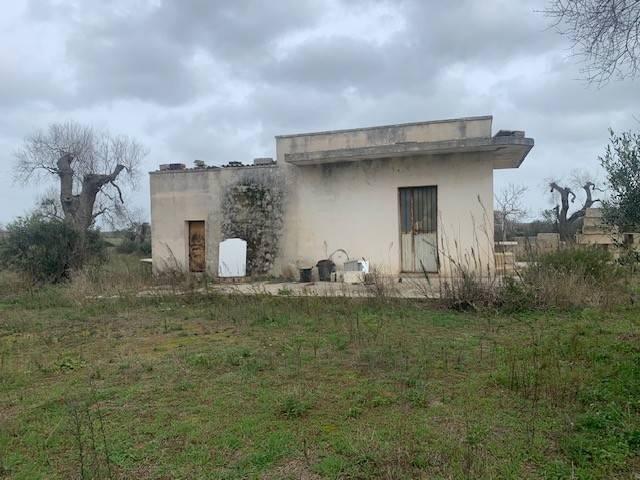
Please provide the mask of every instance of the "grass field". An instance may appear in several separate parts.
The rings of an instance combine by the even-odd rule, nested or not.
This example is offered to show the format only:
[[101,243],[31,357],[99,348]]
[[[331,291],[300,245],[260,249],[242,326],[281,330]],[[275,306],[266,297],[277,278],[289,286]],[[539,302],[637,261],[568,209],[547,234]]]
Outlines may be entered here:
[[604,312],[593,310],[508,316],[453,313],[424,302],[315,298],[191,296],[73,301],[62,287],[0,297],[0,479],[73,478],[239,478],[431,478],[639,478],[640,463],[640,308],[630,308]]

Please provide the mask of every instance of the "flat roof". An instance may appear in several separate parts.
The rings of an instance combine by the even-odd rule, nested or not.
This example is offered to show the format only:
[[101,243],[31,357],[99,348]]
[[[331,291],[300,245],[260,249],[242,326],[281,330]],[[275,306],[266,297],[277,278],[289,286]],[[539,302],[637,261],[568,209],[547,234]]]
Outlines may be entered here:
[[332,130],[290,134],[280,135],[275,135],[275,139],[286,138],[308,136],[326,135],[365,131],[379,129],[400,127],[407,127],[446,123],[470,121],[489,120],[493,119],[493,115],[485,115],[483,116],[476,116],[446,119],[425,121],[414,122],[394,124],[373,126],[358,128]]
[[414,156],[425,156],[467,152],[493,152],[493,165],[495,169],[508,168],[518,168],[534,145],[534,139],[515,134],[512,135],[503,135],[428,142],[403,142],[392,144],[365,147],[301,152],[295,153],[285,153],[284,158],[286,162],[299,166],[346,162],[354,162],[366,160]]
[[171,169],[150,171],[149,174],[153,175],[160,174],[191,173],[209,173],[220,172],[228,170],[237,170],[262,169],[277,168],[277,164],[275,161],[273,164],[263,165],[257,165],[247,164],[239,166],[215,166],[213,165],[199,168],[195,167],[191,167],[180,169]]

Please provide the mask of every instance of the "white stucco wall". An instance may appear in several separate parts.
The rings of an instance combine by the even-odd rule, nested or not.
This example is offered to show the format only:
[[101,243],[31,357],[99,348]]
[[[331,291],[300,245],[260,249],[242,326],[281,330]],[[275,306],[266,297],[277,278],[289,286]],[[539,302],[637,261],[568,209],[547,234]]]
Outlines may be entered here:
[[400,273],[400,220],[398,189],[402,187],[423,186],[438,186],[438,226],[439,248],[444,243],[440,257],[442,266],[446,269],[445,255],[452,255],[457,261],[474,252],[485,265],[493,262],[493,171],[490,161],[476,154],[450,156],[391,159],[301,167],[296,172],[296,197],[289,221],[295,221],[296,230],[290,230],[291,236],[285,244],[283,259],[311,265],[340,248],[346,250],[354,258],[364,257],[382,271],[392,274]]
[[[383,272],[394,274],[400,273],[399,213],[398,189],[402,187],[436,185],[438,189],[438,230],[440,245],[445,241],[444,251],[458,259],[474,251],[486,263],[493,241],[492,207],[493,189],[493,172],[490,161],[479,154],[464,154],[448,156],[405,158],[276,169],[289,177],[286,220],[274,273],[279,275],[285,267],[297,269],[300,265],[312,265],[338,248],[344,249],[354,258],[364,257]],[[224,187],[238,179],[244,169],[157,172],[151,175],[152,221],[152,243],[154,267],[157,271],[171,265],[186,269],[188,261],[187,221],[204,220],[207,239],[206,254],[207,270],[213,273],[218,269],[218,243],[223,240],[221,230],[222,214],[221,203]],[[444,268],[448,264],[441,254],[441,262]]]
[[205,220],[207,271],[214,274],[218,271],[218,245],[223,240],[222,235],[222,195],[226,186],[236,181],[249,170],[262,171],[273,170],[273,167],[246,167],[242,168],[209,169],[152,172],[150,176],[152,245],[153,264],[155,272],[170,267],[176,267],[184,269],[188,268],[188,221]]
[[493,268],[493,157],[491,152],[466,152],[297,166],[286,162],[286,154],[421,142],[491,137],[491,117],[478,117],[469,119],[411,124],[277,137],[277,166],[152,172],[151,178],[152,247],[154,268],[158,271],[177,262],[177,267],[186,268],[188,264],[187,221],[205,220],[207,270],[215,275],[218,267],[218,244],[222,239],[222,202],[225,186],[235,182],[248,170],[275,173],[286,180],[285,220],[273,273],[277,275],[302,266],[313,265],[337,249],[345,249],[352,258],[365,257],[375,267],[389,274],[400,274],[401,263],[398,189],[402,187],[438,186],[438,232],[441,272],[449,275],[447,255],[473,268]]

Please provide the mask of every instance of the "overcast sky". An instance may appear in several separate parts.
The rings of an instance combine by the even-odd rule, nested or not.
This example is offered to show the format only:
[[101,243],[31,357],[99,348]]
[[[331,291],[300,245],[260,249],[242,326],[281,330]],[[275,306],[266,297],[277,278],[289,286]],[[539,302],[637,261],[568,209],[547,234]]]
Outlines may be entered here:
[[25,135],[52,122],[72,119],[135,136],[149,148],[139,188],[129,198],[148,212],[148,175],[159,163],[178,162],[190,164],[197,158],[216,165],[233,160],[248,162],[256,156],[276,156],[273,135],[488,114],[494,115],[494,133],[499,129],[522,129],[537,142],[521,169],[495,172],[496,191],[510,182],[529,186],[528,199],[532,215],[547,207],[545,181],[549,176],[568,177],[577,169],[598,173],[598,158],[607,143],[609,126],[618,130],[639,127],[640,81],[613,82],[600,89],[580,81],[580,62],[571,56],[567,41],[547,27],[547,19],[537,12],[545,2],[505,0],[475,0],[448,2],[425,0],[370,1],[362,0],[167,0],[3,1],[0,28],[0,223],[30,210],[44,187],[15,185],[12,179],[13,153]]

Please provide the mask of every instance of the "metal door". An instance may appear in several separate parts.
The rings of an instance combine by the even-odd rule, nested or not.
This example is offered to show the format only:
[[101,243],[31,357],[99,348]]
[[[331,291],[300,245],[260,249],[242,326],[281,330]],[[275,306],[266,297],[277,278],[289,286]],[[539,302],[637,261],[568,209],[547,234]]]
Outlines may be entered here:
[[189,233],[188,237],[189,239],[189,270],[192,272],[203,272],[205,269],[205,221],[188,221]]
[[401,263],[403,272],[438,272],[437,225],[437,186],[432,186],[421,187],[399,188],[401,244]]

